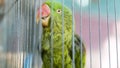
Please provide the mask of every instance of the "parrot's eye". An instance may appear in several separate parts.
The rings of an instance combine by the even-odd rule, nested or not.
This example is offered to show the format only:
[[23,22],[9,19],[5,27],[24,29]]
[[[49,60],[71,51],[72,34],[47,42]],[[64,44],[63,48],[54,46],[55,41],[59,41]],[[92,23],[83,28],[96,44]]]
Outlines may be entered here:
[[61,13],[62,12],[60,8],[59,10],[58,8],[57,13]]

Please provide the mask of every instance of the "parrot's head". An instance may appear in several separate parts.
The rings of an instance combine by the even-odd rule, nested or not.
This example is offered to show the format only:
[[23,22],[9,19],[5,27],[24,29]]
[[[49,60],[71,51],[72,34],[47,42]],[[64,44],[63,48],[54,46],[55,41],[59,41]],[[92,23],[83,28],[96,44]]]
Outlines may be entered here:
[[71,10],[64,5],[64,7],[61,3],[55,2],[54,2],[47,0],[49,1],[47,1],[44,3],[42,5],[38,10],[36,17],[37,15],[36,20],[37,23],[40,22],[40,17],[41,15],[41,20],[43,28],[45,29],[43,30],[48,29],[46,30],[50,29],[52,23],[53,27],[53,32],[57,32],[58,31],[62,32],[62,23],[64,23],[64,28],[65,32],[66,30],[70,32],[72,29],[72,14]]

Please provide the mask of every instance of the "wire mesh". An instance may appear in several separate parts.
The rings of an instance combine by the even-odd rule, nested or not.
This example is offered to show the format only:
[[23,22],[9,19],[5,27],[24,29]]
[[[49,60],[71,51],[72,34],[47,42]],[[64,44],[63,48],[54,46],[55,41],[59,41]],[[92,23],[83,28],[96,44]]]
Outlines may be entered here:
[[[55,25],[54,24],[54,11],[55,4],[54,6],[54,1],[60,3],[62,7],[61,8],[62,13],[61,16],[61,26],[62,24],[61,31],[61,37],[58,42],[60,41],[61,43],[61,51],[58,51],[62,53],[61,58],[60,64],[57,66],[61,66],[62,68],[66,68],[65,57],[65,51],[66,47],[65,36],[66,38],[65,31],[65,25],[66,27],[65,20],[65,12],[64,6],[68,7],[72,13],[71,12],[72,18],[72,34],[70,34],[72,39],[71,40],[71,58],[71,68],[77,68],[76,64],[76,48],[77,48],[75,40],[75,36],[77,33],[80,37],[79,43],[80,42],[84,42],[79,44],[79,46],[80,56],[78,60],[81,59],[80,68],[115,68],[119,68],[120,62],[120,52],[119,54],[120,45],[119,47],[120,41],[119,23],[120,15],[120,11],[119,7],[120,1],[118,0],[56,0],[58,1],[53,0],[49,0],[51,3],[51,9],[53,9],[53,10],[50,10],[51,14],[50,15],[50,31],[51,29],[50,36],[50,44],[49,42],[50,48],[50,56],[48,56],[50,60],[50,68],[55,68],[55,61],[54,63],[55,57],[54,53],[55,49],[55,45],[57,46],[55,41],[54,38],[55,37],[54,30]],[[0,0],[0,68],[43,68],[42,65],[44,64],[43,59],[42,41],[44,28],[42,24],[42,19],[40,18],[40,19],[39,23],[36,23],[36,19],[38,10],[42,11],[42,6],[46,0]],[[86,60],[82,60],[84,56],[84,48],[83,43],[85,44],[86,56]],[[83,65],[82,61],[86,61],[85,66],[85,67]],[[40,16],[41,18],[42,16],[42,12],[40,12]],[[69,23],[68,21],[68,26],[70,26]]]

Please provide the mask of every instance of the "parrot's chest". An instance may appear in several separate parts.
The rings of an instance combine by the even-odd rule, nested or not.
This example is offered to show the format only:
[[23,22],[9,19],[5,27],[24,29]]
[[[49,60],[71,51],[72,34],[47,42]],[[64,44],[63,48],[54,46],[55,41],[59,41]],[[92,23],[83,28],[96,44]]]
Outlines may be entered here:
[[[42,47],[44,52],[43,53],[43,63],[45,64],[51,64],[51,58],[52,56],[54,66],[59,66],[57,65],[62,66],[63,55],[64,55],[64,59],[66,59],[65,62],[66,60],[65,64],[71,63],[71,59],[69,54],[69,50],[71,46],[71,36],[69,35],[64,34],[65,36],[64,37],[64,41],[62,35],[63,34],[55,34],[51,35],[47,35],[43,37],[42,43]],[[54,67],[57,68],[62,68],[60,67]],[[47,65],[48,67],[45,68],[49,68],[49,66]]]
[[67,35],[63,38],[61,33],[56,33],[52,35],[51,34],[45,35],[43,36],[42,45],[43,50],[49,51],[49,50],[53,49],[53,52],[54,50],[56,54],[56,50],[58,52],[61,52],[64,46],[64,49],[69,49],[71,46],[71,41],[70,43],[71,39],[70,41],[71,37],[68,35]]

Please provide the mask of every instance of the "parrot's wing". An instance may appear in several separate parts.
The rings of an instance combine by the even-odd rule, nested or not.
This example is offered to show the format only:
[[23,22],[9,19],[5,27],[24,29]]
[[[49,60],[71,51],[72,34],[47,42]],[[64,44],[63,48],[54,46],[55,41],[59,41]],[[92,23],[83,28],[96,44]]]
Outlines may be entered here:
[[[82,68],[86,67],[85,66],[86,58],[86,51],[85,46],[83,42],[78,35],[75,34],[74,38],[75,48],[75,55],[74,53],[75,57],[75,67],[77,68],[81,68],[82,65]],[[71,57],[72,60],[72,54],[73,56],[72,52],[73,54],[72,49],[72,47],[69,52],[69,53]],[[82,49],[82,50],[81,51],[81,49]]]

